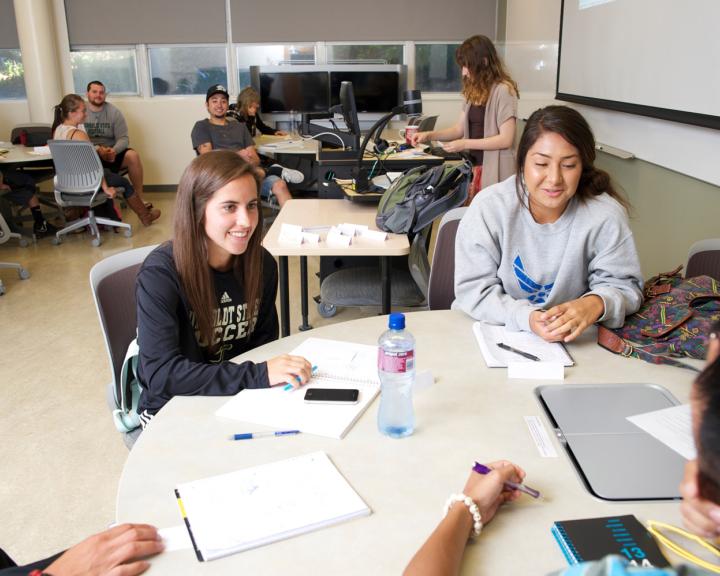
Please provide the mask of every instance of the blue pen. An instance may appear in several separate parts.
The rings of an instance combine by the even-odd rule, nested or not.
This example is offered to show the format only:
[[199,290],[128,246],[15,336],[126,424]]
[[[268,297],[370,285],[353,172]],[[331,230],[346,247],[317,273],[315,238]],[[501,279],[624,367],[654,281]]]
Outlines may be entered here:
[[259,432],[247,433],[235,434],[230,437],[230,440],[242,440],[258,438],[263,437],[293,435],[298,434],[302,431],[298,430],[286,430],[282,431],[273,431]]
[[[284,386],[283,390],[288,391],[293,390],[294,388],[293,384],[289,383]],[[317,370],[317,366],[315,364],[311,369],[311,374],[315,374]],[[301,384],[301,380],[299,376],[295,375],[294,378],[295,379]]]
[[[534,498],[540,498],[542,493],[523,484],[507,481],[504,484],[507,489],[514,490],[518,490],[527,494]],[[480,463],[476,462],[473,468],[474,472],[485,475],[490,473],[492,469]]]

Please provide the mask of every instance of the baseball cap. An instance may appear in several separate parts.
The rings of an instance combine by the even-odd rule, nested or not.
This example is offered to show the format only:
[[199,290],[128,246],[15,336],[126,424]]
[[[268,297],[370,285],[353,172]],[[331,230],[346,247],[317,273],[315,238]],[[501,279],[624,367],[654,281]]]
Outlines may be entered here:
[[217,84],[212,86],[207,90],[206,97],[206,103],[214,95],[219,93],[224,94],[229,101],[229,94],[226,88],[221,84]]

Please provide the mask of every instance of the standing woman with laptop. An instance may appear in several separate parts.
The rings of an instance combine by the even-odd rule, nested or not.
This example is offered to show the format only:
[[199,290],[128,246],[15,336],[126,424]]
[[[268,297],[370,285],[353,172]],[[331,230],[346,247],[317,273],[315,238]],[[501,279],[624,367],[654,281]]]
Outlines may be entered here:
[[454,126],[441,130],[416,133],[412,141],[413,145],[434,140],[445,142],[444,149],[449,152],[469,151],[473,167],[473,177],[468,204],[481,189],[506,179],[515,172],[513,146],[516,124],[518,92],[517,85],[508,73],[499,57],[491,40],[485,36],[476,35],[464,41],[456,50],[455,59],[462,72],[464,104],[458,121]]
[[277,264],[261,245],[262,213],[259,204],[259,175],[255,168],[233,151],[219,150],[197,156],[186,169],[178,185],[172,240],[161,245],[148,255],[138,274],[136,288],[139,359],[139,379],[143,387],[138,409],[142,427],[174,396],[217,396],[234,395],[246,388],[264,388],[289,382],[298,387],[309,380],[311,368],[307,360],[298,356],[282,355],[260,363],[251,362],[233,363],[231,358],[278,338],[278,320],[275,304],[277,289]]

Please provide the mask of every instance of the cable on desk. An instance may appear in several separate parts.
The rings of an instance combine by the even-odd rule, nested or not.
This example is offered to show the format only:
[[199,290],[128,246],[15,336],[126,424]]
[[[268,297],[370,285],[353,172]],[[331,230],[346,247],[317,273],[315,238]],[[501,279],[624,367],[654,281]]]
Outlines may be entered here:
[[343,150],[347,150],[346,149],[345,145],[342,139],[336,134],[332,132],[323,132],[307,137],[302,137],[303,140],[308,140],[317,138],[318,136],[325,135],[330,135],[335,137],[339,140]]

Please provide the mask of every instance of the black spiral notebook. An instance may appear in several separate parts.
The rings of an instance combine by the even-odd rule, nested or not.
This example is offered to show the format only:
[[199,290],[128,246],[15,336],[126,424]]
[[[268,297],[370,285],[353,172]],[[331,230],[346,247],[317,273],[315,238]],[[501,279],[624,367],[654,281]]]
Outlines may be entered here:
[[574,564],[601,559],[608,555],[618,555],[629,560],[631,565],[646,567],[666,567],[670,566],[650,533],[637,519],[634,515],[619,516],[562,521],[555,522],[551,530],[569,564]]

